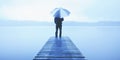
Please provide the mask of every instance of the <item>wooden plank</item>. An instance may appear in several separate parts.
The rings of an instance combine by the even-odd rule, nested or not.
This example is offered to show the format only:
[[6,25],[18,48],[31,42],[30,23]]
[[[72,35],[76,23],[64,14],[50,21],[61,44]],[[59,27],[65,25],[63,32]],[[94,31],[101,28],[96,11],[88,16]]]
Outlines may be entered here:
[[50,37],[46,43],[43,47],[39,53],[38,51],[38,53],[33,60],[85,60],[85,58],[79,50],[71,40],[69,37],[64,37],[60,38]]

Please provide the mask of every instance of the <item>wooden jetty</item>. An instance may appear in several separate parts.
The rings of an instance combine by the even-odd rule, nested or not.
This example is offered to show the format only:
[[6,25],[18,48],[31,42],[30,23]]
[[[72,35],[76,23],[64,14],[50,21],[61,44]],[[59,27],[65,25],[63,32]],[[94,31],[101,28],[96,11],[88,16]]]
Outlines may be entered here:
[[39,53],[38,51],[38,53],[34,58],[33,60],[87,60],[85,58],[79,50],[70,39],[69,37],[64,37],[60,38],[50,37],[49,39],[40,51]]

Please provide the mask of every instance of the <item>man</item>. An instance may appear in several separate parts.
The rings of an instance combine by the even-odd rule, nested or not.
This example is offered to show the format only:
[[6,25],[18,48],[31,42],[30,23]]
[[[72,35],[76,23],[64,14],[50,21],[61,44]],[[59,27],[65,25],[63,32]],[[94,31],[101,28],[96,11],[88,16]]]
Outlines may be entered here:
[[59,36],[61,39],[62,31],[62,22],[64,19],[65,18],[56,17],[55,16],[54,21],[56,25],[55,37],[57,38],[58,36],[58,28],[59,30]]

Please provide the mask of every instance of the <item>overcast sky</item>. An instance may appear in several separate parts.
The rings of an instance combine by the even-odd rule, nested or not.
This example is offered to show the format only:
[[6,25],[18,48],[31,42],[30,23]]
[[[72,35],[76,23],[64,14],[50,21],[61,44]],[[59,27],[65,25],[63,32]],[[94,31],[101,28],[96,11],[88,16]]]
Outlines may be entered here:
[[72,21],[89,22],[106,21],[120,21],[120,6],[119,8],[120,4],[120,0],[0,0],[0,19],[3,20],[17,20],[24,21],[28,20],[37,21],[52,21],[53,19],[53,17],[50,12],[55,8],[58,7],[62,7],[67,9],[71,12],[70,16],[66,17],[65,18],[66,21]]

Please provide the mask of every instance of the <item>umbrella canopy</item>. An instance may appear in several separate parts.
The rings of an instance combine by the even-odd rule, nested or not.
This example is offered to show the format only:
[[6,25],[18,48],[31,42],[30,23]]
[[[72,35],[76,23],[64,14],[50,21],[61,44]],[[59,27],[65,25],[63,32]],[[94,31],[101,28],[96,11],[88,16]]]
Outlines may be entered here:
[[62,8],[55,8],[52,12],[53,16],[56,17],[60,17],[60,18],[64,17],[69,16],[70,12],[66,9]]

